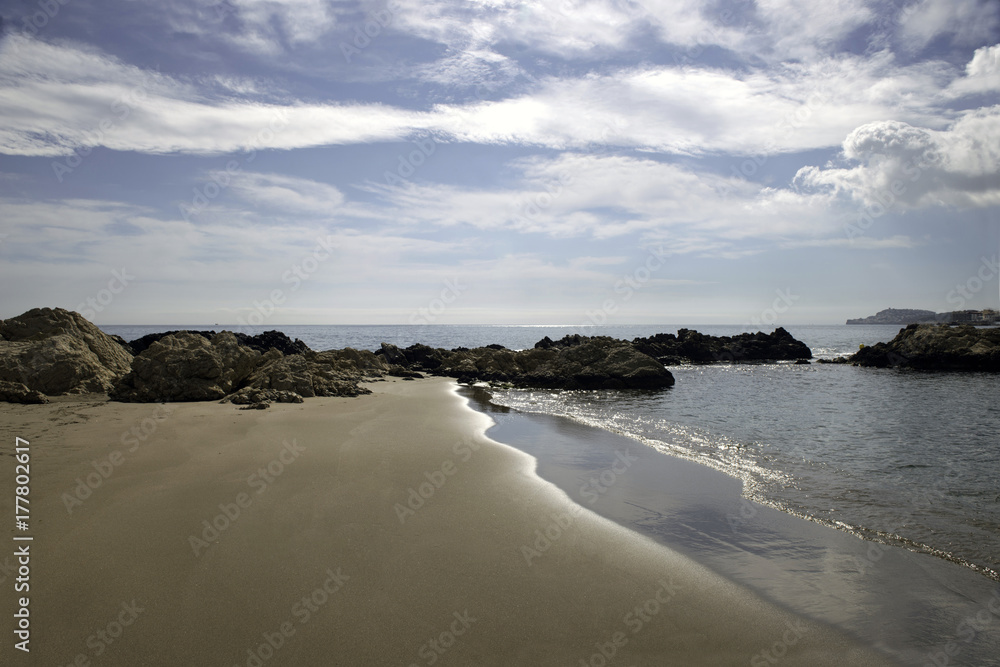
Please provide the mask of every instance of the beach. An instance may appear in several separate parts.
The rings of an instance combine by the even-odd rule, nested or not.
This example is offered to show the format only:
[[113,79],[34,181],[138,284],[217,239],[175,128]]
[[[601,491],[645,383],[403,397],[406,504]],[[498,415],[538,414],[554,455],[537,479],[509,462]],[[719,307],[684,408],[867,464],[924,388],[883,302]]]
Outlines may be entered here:
[[[587,510],[536,474],[534,458],[484,436],[491,419],[469,407],[451,379],[370,382],[371,394],[355,398],[317,398],[258,411],[218,403],[118,404],[97,395],[55,398],[49,405],[9,405],[0,416],[0,431],[8,442],[23,437],[31,447],[31,653],[4,648],[12,664],[147,665],[512,664],[621,665],[892,664],[888,659],[830,627],[793,615],[681,554]],[[13,458],[4,455],[2,475],[13,475]],[[13,618],[6,614],[3,635],[12,637]],[[12,501],[3,498],[0,507],[12,513]]]

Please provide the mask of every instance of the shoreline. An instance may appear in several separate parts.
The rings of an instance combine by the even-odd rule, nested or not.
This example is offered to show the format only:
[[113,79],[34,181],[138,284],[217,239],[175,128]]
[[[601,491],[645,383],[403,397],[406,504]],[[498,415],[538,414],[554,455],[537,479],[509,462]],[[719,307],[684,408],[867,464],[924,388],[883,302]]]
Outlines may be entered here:
[[[463,395],[498,423],[488,434],[537,458],[537,474],[562,489],[568,496],[597,513],[685,555],[786,608],[836,626],[909,664],[924,665],[960,636],[965,618],[987,608],[995,597],[1000,616],[1000,587],[982,573],[934,556],[876,542],[743,498],[742,481],[706,464],[666,454],[632,438],[554,415],[523,412],[489,403],[488,391],[464,388]],[[1000,652],[1000,630],[995,623],[981,628],[972,641],[958,641],[964,663],[979,664]]]
[[[664,657],[683,664],[748,664],[774,649],[790,664],[892,664],[891,660],[835,630],[787,612],[682,555],[588,511],[535,475],[533,458],[483,435],[491,421],[468,405],[450,379],[372,382],[373,394],[354,398],[309,399],[305,404],[280,404],[267,411],[243,411],[218,403],[171,403],[171,413],[157,421],[158,404],[112,404],[94,397],[70,398],[39,406],[15,406],[0,417],[2,437],[26,437],[32,441],[35,553],[32,563],[32,656],[2,647],[11,664],[72,663],[80,657],[102,664],[140,665],[211,664],[330,664],[330,656],[351,664],[553,664],[662,664]],[[71,513],[61,498],[117,452],[123,459]],[[132,426],[156,425],[133,452],[124,440]],[[413,493],[423,497],[410,514],[397,512]],[[12,620],[8,615],[0,626],[10,638]],[[2,473],[7,477],[12,459],[4,456]],[[0,511],[13,510],[3,498]]]

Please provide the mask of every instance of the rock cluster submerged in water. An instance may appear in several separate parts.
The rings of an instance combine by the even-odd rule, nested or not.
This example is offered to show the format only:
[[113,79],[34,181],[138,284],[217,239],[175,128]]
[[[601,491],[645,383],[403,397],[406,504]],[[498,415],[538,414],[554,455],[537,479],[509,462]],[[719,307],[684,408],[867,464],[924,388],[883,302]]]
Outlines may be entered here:
[[788,361],[809,359],[813,356],[810,348],[793,337],[783,328],[779,327],[769,334],[761,332],[740,334],[736,336],[711,336],[687,329],[680,329],[677,334],[658,334],[651,337],[634,339],[633,344],[637,349],[667,364],[677,364],[685,361],[698,363],[706,362]]
[[928,324],[912,324],[900,330],[894,340],[863,348],[842,362],[869,367],[894,367],[930,370],[954,370],[1000,372],[1000,328],[979,328],[968,325],[955,326]]
[[512,351],[496,345],[472,349],[459,348],[450,351],[417,344],[403,350],[395,346],[383,343],[379,353],[390,362],[414,370],[452,377],[468,382],[480,380],[510,384],[521,387],[577,389],[658,389],[674,385],[674,377],[661,363],[639,351],[629,342],[606,337],[569,336],[558,342],[545,339],[530,350]]

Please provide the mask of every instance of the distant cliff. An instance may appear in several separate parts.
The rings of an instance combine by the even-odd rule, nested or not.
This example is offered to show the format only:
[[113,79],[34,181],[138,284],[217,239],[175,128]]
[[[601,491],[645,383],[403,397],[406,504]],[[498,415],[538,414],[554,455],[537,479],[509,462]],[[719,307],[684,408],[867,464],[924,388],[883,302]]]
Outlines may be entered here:
[[917,323],[921,323],[934,322],[938,320],[938,315],[934,311],[915,309],[898,309],[891,308],[880,311],[875,315],[864,318],[852,319],[847,319],[846,324],[851,325],[876,324],[899,325],[905,325]]

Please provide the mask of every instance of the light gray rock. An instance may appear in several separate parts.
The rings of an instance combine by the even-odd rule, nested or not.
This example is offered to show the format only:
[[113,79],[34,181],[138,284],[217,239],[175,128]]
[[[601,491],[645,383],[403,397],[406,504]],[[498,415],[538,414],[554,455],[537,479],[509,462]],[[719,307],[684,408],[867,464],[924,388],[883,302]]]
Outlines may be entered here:
[[0,380],[24,384],[27,388],[49,395],[108,391],[122,376],[129,372],[132,356],[125,348],[78,313],[58,308],[35,308],[17,317],[0,321]]
[[151,345],[133,360],[132,369],[110,392],[112,400],[127,402],[188,401],[219,400],[239,388],[254,370],[261,358],[260,353],[240,344],[231,331],[215,334],[210,341],[198,334],[183,332],[165,337]]

